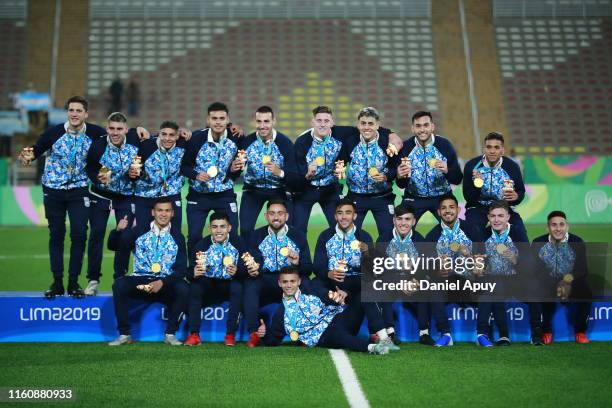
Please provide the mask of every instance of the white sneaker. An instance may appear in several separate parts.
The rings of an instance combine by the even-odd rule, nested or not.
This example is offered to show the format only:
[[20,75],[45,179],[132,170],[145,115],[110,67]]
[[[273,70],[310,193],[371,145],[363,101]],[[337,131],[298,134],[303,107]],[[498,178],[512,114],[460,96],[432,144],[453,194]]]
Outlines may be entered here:
[[184,344],[179,340],[178,340],[174,334],[165,334],[165,338],[164,343],[169,345],[176,346]]
[[108,343],[109,346],[117,346],[134,343],[131,337],[131,335],[120,335],[118,338]]
[[381,343],[376,343],[373,348],[373,350],[369,353],[374,354],[381,355],[385,355],[389,353],[389,348],[388,348],[384,345]]
[[84,294],[88,296],[93,296],[97,295],[98,291],[98,289],[99,281],[95,280],[90,280],[87,286],[84,291]]

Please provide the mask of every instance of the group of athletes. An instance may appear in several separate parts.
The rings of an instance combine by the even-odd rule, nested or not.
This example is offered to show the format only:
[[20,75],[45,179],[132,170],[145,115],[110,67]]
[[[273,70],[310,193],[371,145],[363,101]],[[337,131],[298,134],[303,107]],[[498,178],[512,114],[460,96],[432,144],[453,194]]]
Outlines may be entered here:
[[[231,123],[227,105],[216,101],[207,107],[205,128],[191,132],[172,121],[164,121],[155,136],[143,128],[129,128],[126,116],[118,111],[108,116],[106,129],[88,122],[88,100],[76,95],[66,102],[67,121],[44,132],[34,146],[24,148],[19,157],[24,166],[46,155],[42,180],[45,212],[49,227],[49,252],[53,282],[44,295],[49,298],[65,294],[63,253],[68,213],[71,239],[67,293],[75,297],[97,295],[108,219],[113,209],[117,226],[109,233],[107,247],[115,252],[113,298],[119,335],[110,345],[131,344],[129,311],[132,298],[167,304],[169,314],[164,341],[171,345],[200,345],[201,306],[230,300],[224,344],[235,346],[240,316],[244,317],[249,347],[280,344],[287,334],[294,342],[381,354],[400,349],[392,303],[361,301],[362,259],[372,250],[373,238],[361,228],[366,214],[371,211],[387,256],[418,256],[421,241],[434,244],[438,256],[452,258],[483,253],[487,266],[461,274],[447,268],[427,272],[431,281],[491,280],[501,285],[520,274],[519,243],[528,243],[526,228],[514,207],[524,199],[525,189],[519,165],[504,154],[504,135],[492,131],[484,138],[483,153],[467,162],[462,171],[451,141],[436,134],[432,114],[419,110],[411,117],[413,135],[403,141],[391,130],[380,126],[380,113],[370,106],[358,111],[356,127],[335,125],[331,108],[322,105],[312,109],[312,127],[298,136],[295,142],[275,129],[275,114],[269,106],[260,106],[254,113],[256,131],[248,135]],[[569,233],[566,214],[556,210],[548,216],[548,233],[537,238],[537,261],[553,301],[585,298],[586,272],[581,238]],[[444,303],[452,300],[442,292],[432,301],[413,302],[421,344],[441,347],[454,345]],[[479,300],[476,343],[484,347],[510,344],[504,301]],[[539,345],[553,342],[551,321],[557,302],[529,302],[532,344]],[[319,234],[313,258],[306,237],[311,210],[318,202],[330,227]],[[585,331],[591,303],[574,301],[576,342],[589,343]],[[424,238],[414,229],[419,218],[429,210],[439,222]],[[466,205],[465,220],[459,219],[459,204],[450,187],[461,183]],[[187,239],[181,234],[183,201],[181,194],[185,178],[190,186],[186,197]],[[260,316],[260,306],[272,302],[280,304],[271,319]],[[176,336],[183,313],[187,314],[188,337],[182,342]],[[88,285],[82,290],[78,281],[86,249]],[[365,317],[371,334],[368,339],[356,335]],[[239,177],[244,181],[239,205],[234,185]],[[435,341],[428,331],[433,317],[440,335]],[[395,206],[394,181],[403,192],[400,205]],[[256,221],[263,208],[267,225],[255,230]],[[500,335],[493,343],[491,314]],[[131,252],[134,268],[130,275],[127,271]],[[202,234],[208,218],[208,234]]]

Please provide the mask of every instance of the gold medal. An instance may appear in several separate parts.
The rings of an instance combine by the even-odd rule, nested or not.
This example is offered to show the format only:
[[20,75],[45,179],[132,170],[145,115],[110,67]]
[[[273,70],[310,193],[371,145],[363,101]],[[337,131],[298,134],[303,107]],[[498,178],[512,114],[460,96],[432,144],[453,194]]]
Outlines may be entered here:
[[455,242],[452,242],[450,245],[450,247],[451,251],[456,252],[458,251],[460,247],[459,243]]
[[206,173],[212,178],[216,177],[218,173],[218,168],[215,166],[213,166],[207,169]]
[[505,244],[501,244],[501,243],[496,245],[496,250],[500,255],[504,253],[508,248]]
[[360,241],[356,240],[352,240],[354,241],[351,241],[350,246],[351,249],[356,250],[360,248]]
[[262,163],[264,164],[268,164],[272,160],[271,156],[267,155],[263,155],[262,159]]
[[161,271],[161,267],[160,263],[156,263],[158,262],[151,264],[151,271],[154,273],[159,273]]
[[482,188],[484,184],[484,180],[483,179],[478,177],[473,180],[473,185],[477,188]]
[[296,331],[294,330],[290,332],[290,339],[293,341],[297,341],[299,338],[299,333]]
[[436,166],[438,160],[434,158],[433,158],[428,161],[428,165],[433,168]]
[[315,161],[318,166],[321,166],[325,164],[325,158],[321,156],[317,156],[319,157],[316,157]]
[[371,176],[376,176],[379,172],[377,168],[375,167],[370,167],[368,170],[368,174]]
[[289,254],[289,248],[287,247],[282,247],[279,252],[280,252],[281,255],[287,257]]
[[104,174],[106,174],[110,172],[110,169],[108,167],[104,166],[102,166],[99,171],[99,173]]
[[223,264],[224,266],[228,266],[233,264],[233,258],[230,256],[227,256],[223,257]]

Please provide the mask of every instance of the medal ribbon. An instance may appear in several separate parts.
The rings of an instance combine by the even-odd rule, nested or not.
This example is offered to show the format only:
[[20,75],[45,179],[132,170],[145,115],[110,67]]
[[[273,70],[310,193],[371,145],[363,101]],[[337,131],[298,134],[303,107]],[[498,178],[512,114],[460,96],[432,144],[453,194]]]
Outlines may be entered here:
[[452,242],[453,239],[457,233],[459,229],[460,223],[458,219],[457,219],[454,224],[452,228],[452,229],[447,226],[443,223],[441,223],[442,229],[442,237],[444,240],[448,240],[448,242]]
[[494,239],[496,243],[504,243],[506,242],[509,235],[510,230],[509,226],[506,230],[501,233],[498,234],[496,231],[492,230],[492,236]]
[[[84,134],[81,130],[79,132],[73,135],[74,140],[73,144],[73,148],[71,151],[70,157],[69,159],[73,166],[73,170],[77,170],[77,155],[80,150],[81,150],[84,138],[83,139]],[[70,133],[67,134],[71,135]]]
[[[153,254],[152,264],[155,263],[159,263],[162,267],[162,261],[161,261],[164,250],[168,241],[169,241],[170,236],[169,232],[163,235],[163,238],[161,234],[157,235],[153,234],[152,240],[155,240],[155,248]],[[153,247],[152,242],[150,247]]]
[[160,162],[160,166],[161,170],[163,184],[162,185],[162,190],[164,190],[164,187],[168,185],[167,184],[169,173],[169,164],[168,153],[164,152],[160,149],[159,151],[161,156]]
[[326,147],[331,137],[329,135],[324,137],[322,141],[318,140],[318,139],[313,137],[313,144],[315,147],[315,161],[317,157],[323,157],[324,159],[323,169],[324,171],[326,167],[328,162],[326,155]]

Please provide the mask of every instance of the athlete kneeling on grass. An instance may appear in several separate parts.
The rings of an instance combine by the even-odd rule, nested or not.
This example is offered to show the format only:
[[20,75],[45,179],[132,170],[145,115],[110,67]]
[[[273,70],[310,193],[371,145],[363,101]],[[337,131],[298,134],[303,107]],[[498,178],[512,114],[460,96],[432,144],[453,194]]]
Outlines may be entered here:
[[265,346],[276,346],[280,344],[287,333],[293,341],[299,341],[309,347],[319,346],[330,348],[346,348],[354,351],[367,352],[374,354],[387,354],[390,350],[383,344],[369,344],[368,339],[355,336],[350,333],[348,329],[352,324],[351,318],[360,318],[359,313],[352,313],[352,308],[344,305],[347,293],[339,289],[325,293],[324,289],[314,284],[308,286],[308,294],[300,290],[301,281],[298,268],[293,267],[286,267],[279,272],[278,283],[283,293],[282,303],[278,308],[272,318],[272,323],[263,340]]

